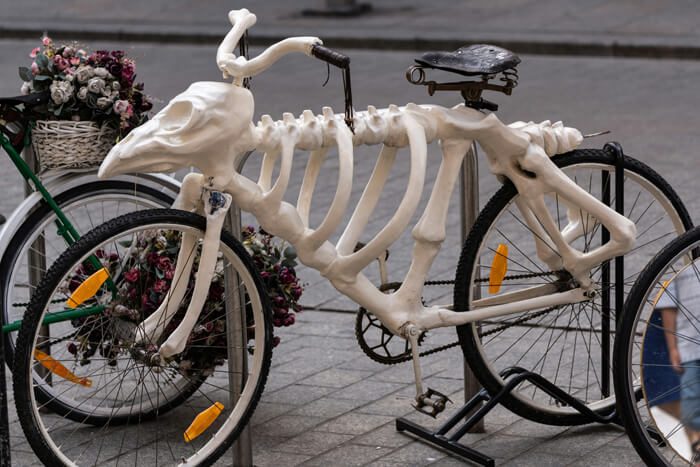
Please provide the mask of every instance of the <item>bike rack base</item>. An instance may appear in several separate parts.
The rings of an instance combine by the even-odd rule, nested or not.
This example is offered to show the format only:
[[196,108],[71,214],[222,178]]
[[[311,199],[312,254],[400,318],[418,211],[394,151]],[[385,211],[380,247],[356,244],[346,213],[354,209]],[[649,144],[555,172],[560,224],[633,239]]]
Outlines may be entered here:
[[[397,431],[410,433],[445,450],[481,465],[489,467],[495,466],[495,460],[484,454],[459,442],[462,437],[521,383],[527,381],[536,386],[562,404],[573,408],[588,418],[588,423],[620,424],[614,409],[608,415],[601,415],[591,410],[582,402],[564,391],[540,375],[518,367],[511,367],[499,373],[506,383],[498,393],[490,395],[484,388],[465,404],[436,431],[432,431],[403,418],[396,419],[396,427]],[[482,403],[486,402],[481,407],[465,419],[468,413]],[[462,424],[451,434],[447,434],[460,423]]]

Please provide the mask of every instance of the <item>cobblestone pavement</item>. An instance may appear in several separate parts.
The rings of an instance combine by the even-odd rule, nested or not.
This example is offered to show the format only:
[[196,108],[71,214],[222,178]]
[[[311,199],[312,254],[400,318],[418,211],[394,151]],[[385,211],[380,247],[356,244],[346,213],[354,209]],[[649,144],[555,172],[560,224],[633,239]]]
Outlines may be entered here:
[[[404,415],[429,425],[430,420],[411,410],[412,380],[410,364],[389,368],[370,362],[357,347],[353,337],[352,314],[308,311],[300,315],[296,325],[284,331],[283,342],[276,350],[269,383],[252,424],[256,465],[353,465],[458,465],[462,462],[397,433],[393,429],[394,418]],[[561,119],[588,132],[611,128],[614,134],[585,143],[590,147],[599,147],[608,139],[620,140],[627,152],[649,163],[673,184],[696,219],[700,208],[695,181],[700,165],[698,158],[698,95],[694,90],[700,63],[691,61],[523,56],[520,85],[512,97],[494,97],[503,106],[499,116],[503,121]],[[530,423],[499,407],[487,417],[487,433],[470,436],[467,441],[509,465],[636,465],[640,463],[622,431],[613,427],[589,426],[574,428],[551,427]],[[325,67],[302,56],[287,57],[253,82],[258,116],[268,112],[277,120],[285,110],[297,115],[306,107],[319,114],[321,106],[330,104],[339,112],[342,108],[341,84],[336,74],[324,89]],[[96,43],[90,43],[95,48],[130,48],[142,58],[136,67],[148,90],[165,102],[194,80],[219,79],[211,46]],[[454,96],[446,94],[429,98],[423,90],[403,82],[403,72],[415,54],[402,52],[347,51],[353,58],[353,83],[356,106],[433,102],[444,105],[454,103]],[[423,363],[428,385],[449,394],[458,406],[462,398],[461,353],[455,349],[425,359]],[[5,53],[0,70],[0,95],[16,94],[19,87],[16,69],[34,45],[34,41],[0,40]],[[354,309],[354,305],[337,294],[312,271],[302,268],[299,275],[309,284],[302,301],[311,308]],[[0,200],[0,212],[9,213],[21,199],[21,185],[7,160],[0,161],[0,183],[4,195]],[[452,276],[459,244],[458,218],[450,218],[451,233],[443,255],[436,261],[434,278]],[[9,416],[13,427],[13,464],[30,465],[36,462],[20,432],[14,412]],[[366,179],[376,158],[376,147],[356,151],[357,175]],[[498,185],[481,158],[480,197],[482,206]],[[390,212],[404,188],[401,165],[387,188],[392,194],[382,212]],[[394,248],[394,264],[401,267],[413,241],[405,234]],[[354,188],[353,200],[360,196],[362,181]],[[253,171],[259,158],[253,157],[247,171]],[[370,230],[382,227],[381,218],[370,225]],[[434,177],[438,164],[433,163],[428,178]],[[452,331],[443,331],[446,341],[454,338]],[[434,147],[431,161],[437,161]],[[304,166],[294,168],[299,175]]]

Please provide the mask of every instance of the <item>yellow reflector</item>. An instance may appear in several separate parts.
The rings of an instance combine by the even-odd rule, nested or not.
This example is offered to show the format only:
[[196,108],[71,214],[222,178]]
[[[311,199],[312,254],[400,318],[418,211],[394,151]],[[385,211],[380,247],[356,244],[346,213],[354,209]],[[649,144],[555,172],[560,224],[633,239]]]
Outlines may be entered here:
[[499,290],[507,271],[508,255],[508,247],[503,244],[499,244],[499,245],[493,259],[489,279],[489,293],[492,294],[498,293]]
[[223,404],[216,402],[216,403],[197,415],[192,423],[183,435],[186,442],[189,442],[205,431],[216,419],[224,408]]
[[62,364],[49,355],[35,348],[34,353],[34,358],[52,373],[60,377],[77,384],[88,387],[92,387],[92,380],[85,378],[80,378],[76,376],[71,372]]
[[102,268],[87,278],[72,294],[65,305],[71,308],[75,308],[85,301],[94,296],[102,285],[108,278],[109,274],[106,268]]

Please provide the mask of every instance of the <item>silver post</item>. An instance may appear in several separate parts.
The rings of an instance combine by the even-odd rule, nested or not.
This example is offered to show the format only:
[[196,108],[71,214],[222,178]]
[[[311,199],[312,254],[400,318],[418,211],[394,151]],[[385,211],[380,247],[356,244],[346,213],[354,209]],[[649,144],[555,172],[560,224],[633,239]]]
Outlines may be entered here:
[[[476,143],[473,142],[464,159],[461,170],[460,184],[461,232],[462,244],[464,244],[468,234],[477,217],[479,209],[478,168],[478,161]],[[465,403],[481,390],[481,387],[465,360],[464,365],[464,387]],[[473,433],[480,433],[485,431],[484,420],[483,418],[474,426],[469,430]],[[474,298],[479,298],[479,289],[475,287],[474,294]],[[468,416],[478,409],[478,405],[475,409],[466,416]]]
[[[45,242],[44,237],[40,235],[32,244],[27,254],[28,279],[29,291],[30,294],[27,299],[31,297],[31,295],[38,285],[46,269],[45,246]],[[40,328],[37,348],[47,354],[52,353],[49,345],[42,345],[50,340],[49,325],[42,325]],[[25,162],[34,173],[38,172],[38,162],[35,156],[32,145],[27,145],[24,149],[22,154]],[[37,371],[42,377],[45,377],[47,383],[51,385],[51,373],[46,369],[38,366]],[[25,197],[31,195],[33,191],[29,184],[25,183],[24,187]]]
[[[230,393],[229,408],[232,410],[245,385],[245,381],[247,374],[247,329],[245,305],[245,298],[238,287],[239,279],[231,265],[227,264],[225,270],[226,316],[226,324],[228,333],[227,344]],[[231,451],[234,467],[249,467],[253,465],[252,450],[252,443],[249,426],[246,426],[232,446]],[[237,239],[241,239],[241,212],[237,206],[232,205],[227,214],[224,224],[224,228],[233,234]],[[248,152],[242,159],[236,170],[240,172],[248,157],[252,153]]]

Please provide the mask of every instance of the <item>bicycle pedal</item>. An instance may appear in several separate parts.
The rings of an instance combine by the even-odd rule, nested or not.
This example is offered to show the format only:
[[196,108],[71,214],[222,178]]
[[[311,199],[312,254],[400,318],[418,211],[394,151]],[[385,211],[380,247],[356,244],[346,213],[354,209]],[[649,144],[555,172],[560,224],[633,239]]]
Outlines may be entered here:
[[443,411],[445,410],[447,402],[453,403],[447,396],[435,390],[429,388],[424,394],[417,396],[412,406],[418,411],[434,418]]

